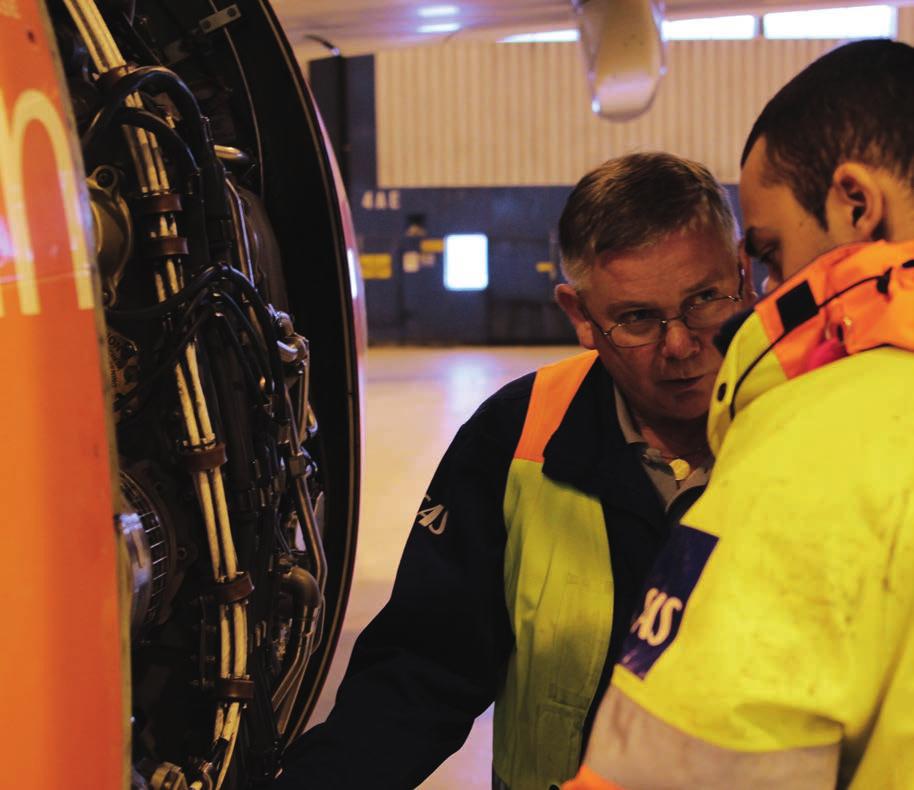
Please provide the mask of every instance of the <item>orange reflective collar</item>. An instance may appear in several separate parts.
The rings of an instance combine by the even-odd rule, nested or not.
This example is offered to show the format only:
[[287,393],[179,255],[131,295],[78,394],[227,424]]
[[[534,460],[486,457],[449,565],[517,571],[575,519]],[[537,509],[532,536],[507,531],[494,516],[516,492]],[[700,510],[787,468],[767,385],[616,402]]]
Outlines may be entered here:
[[838,341],[849,355],[887,344],[914,352],[914,242],[897,243],[875,242],[840,247],[817,259],[756,305],[755,310],[773,347],[774,353],[789,380],[810,369],[810,358],[823,343]]
[[597,360],[597,351],[588,351],[543,367],[537,371],[521,436],[513,458],[543,463],[543,453],[549,440],[558,428],[582,382]]
[[604,778],[591,769],[586,764],[581,766],[578,773],[575,778],[562,784],[561,790],[625,790],[621,786],[611,781]]

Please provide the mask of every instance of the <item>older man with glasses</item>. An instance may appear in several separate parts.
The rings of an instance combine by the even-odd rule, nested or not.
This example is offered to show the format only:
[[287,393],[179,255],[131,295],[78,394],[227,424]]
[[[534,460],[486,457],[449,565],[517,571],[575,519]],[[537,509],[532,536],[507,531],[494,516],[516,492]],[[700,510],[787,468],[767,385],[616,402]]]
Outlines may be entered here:
[[474,719],[495,700],[493,784],[496,788],[543,790],[575,775],[593,715],[621,649],[647,573],[677,518],[706,482],[710,457],[703,426],[721,357],[711,341],[716,329],[738,309],[746,293],[738,261],[735,223],[724,191],[703,166],[656,152],[612,159],[584,177],[571,193],[559,224],[566,283],[557,286],[556,297],[588,351],[516,380],[491,397],[459,431],[436,472],[406,546],[390,602],[360,636],[331,716],[292,747],[280,788],[414,788],[465,740]]
[[625,438],[646,444],[647,472],[662,492],[677,493],[685,482],[705,481],[710,454],[705,434],[705,419],[721,357],[711,341],[717,329],[738,310],[745,293],[744,272],[738,263],[734,225],[726,199],[711,176],[699,165],[660,154],[641,154],[610,161],[583,178],[568,201],[560,228],[567,284],[558,285],[555,297],[572,322],[583,347],[596,350],[613,383],[617,411]]

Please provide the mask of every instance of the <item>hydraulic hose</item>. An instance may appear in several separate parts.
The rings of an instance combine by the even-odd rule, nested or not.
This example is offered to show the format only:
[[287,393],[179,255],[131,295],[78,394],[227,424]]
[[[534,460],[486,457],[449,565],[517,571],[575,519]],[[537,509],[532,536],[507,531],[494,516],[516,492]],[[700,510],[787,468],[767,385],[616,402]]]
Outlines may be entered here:
[[[177,107],[191,134],[191,147],[203,163],[203,194],[206,217],[219,221],[229,216],[223,189],[224,172],[213,149],[207,125],[200,112],[195,97],[176,75],[160,67],[148,67],[126,72],[126,64],[93,0],[63,0],[86,45],[101,80],[116,80],[110,87],[106,106],[95,120],[95,129],[105,129],[122,111],[122,105],[143,113],[143,103],[137,92],[141,86],[155,86],[169,95]],[[232,581],[237,573],[237,558],[230,526],[221,469],[195,472],[194,480],[203,517],[214,579]],[[215,441],[201,380],[195,342],[186,345],[184,363],[175,365],[175,378],[189,446],[193,448],[207,446]],[[124,131],[142,191],[155,193],[169,191],[168,176],[155,135],[135,126],[126,126]],[[230,635],[226,607],[220,607],[220,677],[245,677],[247,655],[247,621],[243,604],[234,603],[229,606],[233,628]],[[240,704],[232,701],[227,708],[217,707],[214,741],[228,743],[218,771],[217,790],[223,780],[232,755],[239,728]],[[158,301],[162,302],[183,291],[182,276],[174,260],[169,257],[154,278]],[[177,237],[177,226],[173,215],[162,215],[152,237]],[[191,786],[203,789],[204,783],[199,780]],[[133,120],[144,120],[143,116],[134,113]]]

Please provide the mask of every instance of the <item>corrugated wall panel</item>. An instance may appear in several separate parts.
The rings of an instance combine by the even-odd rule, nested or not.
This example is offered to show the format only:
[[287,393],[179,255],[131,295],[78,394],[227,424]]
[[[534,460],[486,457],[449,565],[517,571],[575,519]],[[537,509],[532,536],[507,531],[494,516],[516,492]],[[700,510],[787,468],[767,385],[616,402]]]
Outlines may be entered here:
[[914,44],[914,8],[910,7],[903,7],[898,9],[898,22],[897,39],[909,44]]
[[[609,157],[634,150],[664,149],[705,162],[725,182],[738,178],[738,156],[753,119],[769,97],[795,73],[836,44],[832,41],[772,41],[760,39],[748,42],[672,42],[668,49],[668,72],[653,108],[641,118],[625,123],[612,123],[593,117],[579,48],[572,44],[497,45],[489,44],[454,44],[381,52],[376,60],[378,156],[378,182],[383,187],[558,185],[574,183],[585,171]],[[901,9],[898,33],[914,32],[914,10]]]

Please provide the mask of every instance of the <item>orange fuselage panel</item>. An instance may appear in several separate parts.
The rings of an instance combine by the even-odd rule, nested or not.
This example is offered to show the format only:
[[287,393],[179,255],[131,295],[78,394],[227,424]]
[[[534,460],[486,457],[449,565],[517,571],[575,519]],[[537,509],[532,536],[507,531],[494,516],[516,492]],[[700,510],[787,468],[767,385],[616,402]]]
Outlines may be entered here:
[[113,525],[112,464],[103,371],[102,331],[93,279],[88,206],[77,140],[44,7],[34,0],[17,0],[0,11],[0,500],[4,511],[0,536],[0,578],[3,584],[0,706],[5,722],[0,743],[4,774],[0,784],[9,788],[123,787],[127,744],[116,540]]

